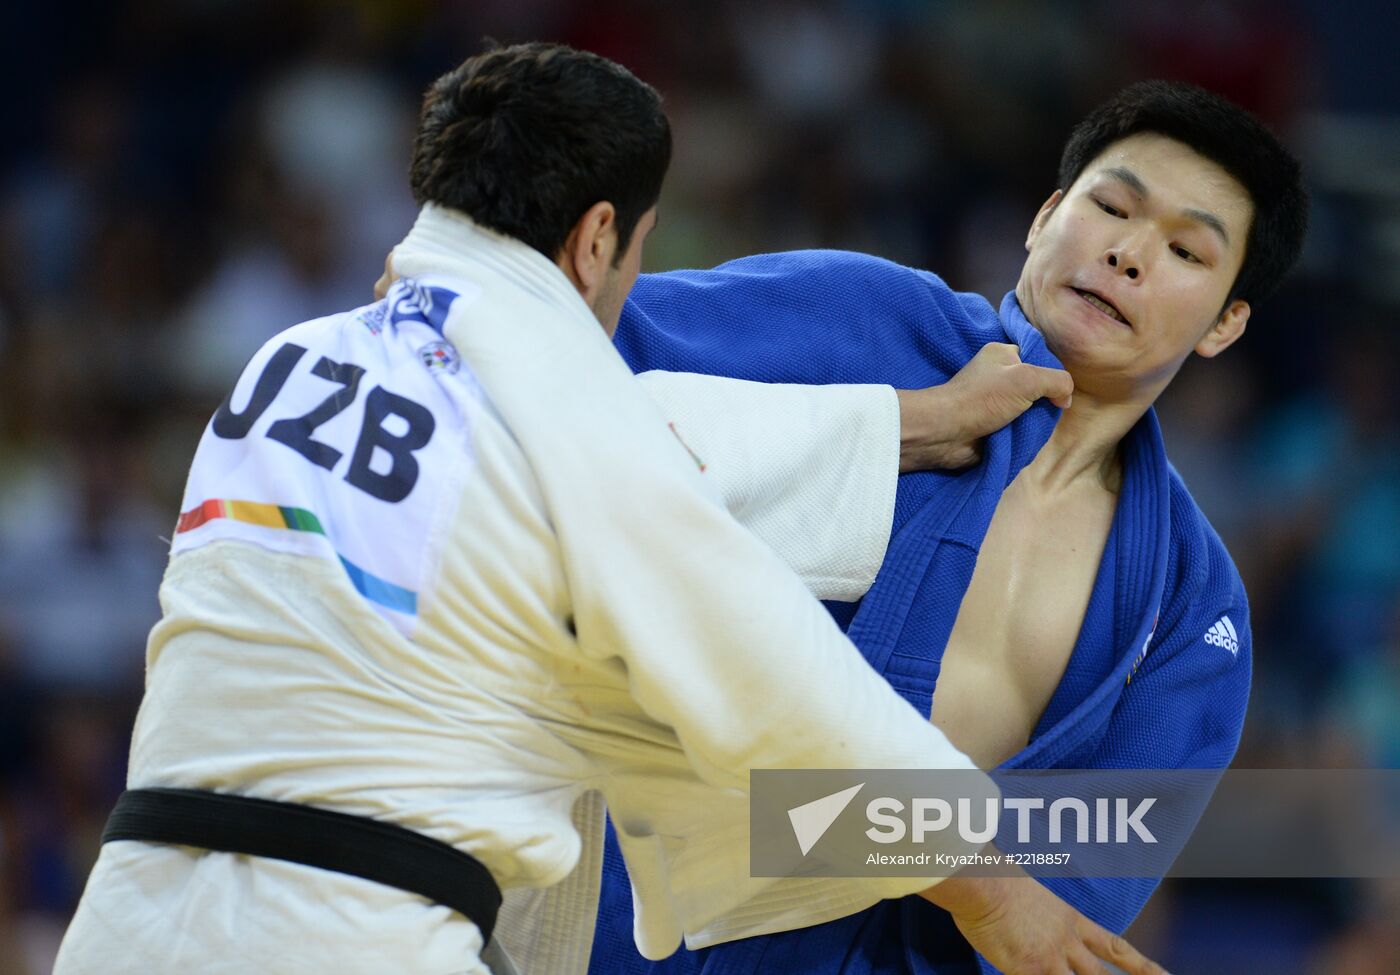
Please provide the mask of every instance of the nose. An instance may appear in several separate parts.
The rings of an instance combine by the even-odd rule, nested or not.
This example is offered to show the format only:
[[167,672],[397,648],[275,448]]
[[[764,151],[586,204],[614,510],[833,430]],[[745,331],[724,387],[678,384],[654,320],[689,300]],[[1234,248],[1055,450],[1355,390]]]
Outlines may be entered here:
[[1105,259],[1109,267],[1133,280],[1138,279],[1141,273],[1140,264],[1121,248],[1115,248],[1106,252]]

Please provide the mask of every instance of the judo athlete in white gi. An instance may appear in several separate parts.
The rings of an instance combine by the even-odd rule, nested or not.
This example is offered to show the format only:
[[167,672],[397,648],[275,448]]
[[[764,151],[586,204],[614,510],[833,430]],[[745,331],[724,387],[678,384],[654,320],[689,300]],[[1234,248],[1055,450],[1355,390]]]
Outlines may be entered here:
[[[428,92],[412,172],[423,212],[395,259],[405,279],[377,304],[293,326],[258,351],[205,432],[192,466],[161,596],[164,616],[149,638],[146,694],[134,732],[128,785],[57,961],[57,973],[481,973],[500,888],[545,888],[573,875],[562,899],[597,896],[599,793],[630,836],[626,855],[637,892],[637,945],[653,958],[692,942],[781,929],[795,903],[809,916],[839,917],[873,898],[902,896],[938,882],[914,878],[776,882],[748,877],[746,785],[751,767],[974,767],[869,668],[792,569],[725,511],[722,490],[618,355],[609,338],[637,270],[671,146],[657,95],[613,63],[563,48],[527,44],[471,58]],[[836,416],[806,442],[849,451],[850,464],[887,470],[898,453],[899,401],[888,386],[769,391],[790,422]],[[868,584],[822,552],[855,547],[854,564],[877,564],[858,539],[883,543],[893,504],[893,473],[886,494],[842,520],[839,545],[819,531],[788,539],[793,563],[824,567],[808,578],[819,594],[855,598]],[[525,971],[584,972],[592,911],[554,909],[577,930],[541,925],[539,939],[577,946]],[[835,504],[840,477],[803,488]],[[467,215],[482,200],[493,230]]]

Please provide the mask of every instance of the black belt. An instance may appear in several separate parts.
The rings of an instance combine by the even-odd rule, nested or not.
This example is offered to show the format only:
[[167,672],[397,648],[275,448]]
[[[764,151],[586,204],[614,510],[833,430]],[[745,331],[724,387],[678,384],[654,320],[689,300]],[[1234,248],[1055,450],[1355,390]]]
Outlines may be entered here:
[[344,873],[417,894],[461,913],[477,926],[485,944],[491,938],[502,897],[500,889],[485,866],[471,855],[410,829],[362,817],[296,804],[197,790],[157,788],[128,790],[121,795],[103,833],[102,841],[135,840],[192,846],[211,850],[273,858]]

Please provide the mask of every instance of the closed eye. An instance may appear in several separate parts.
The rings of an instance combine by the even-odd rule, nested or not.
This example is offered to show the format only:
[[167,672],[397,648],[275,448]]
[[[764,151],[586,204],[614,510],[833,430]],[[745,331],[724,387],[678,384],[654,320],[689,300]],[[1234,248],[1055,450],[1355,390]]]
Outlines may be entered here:
[[1109,214],[1116,217],[1124,217],[1127,215],[1115,207],[1095,197],[1094,202],[1100,209]]

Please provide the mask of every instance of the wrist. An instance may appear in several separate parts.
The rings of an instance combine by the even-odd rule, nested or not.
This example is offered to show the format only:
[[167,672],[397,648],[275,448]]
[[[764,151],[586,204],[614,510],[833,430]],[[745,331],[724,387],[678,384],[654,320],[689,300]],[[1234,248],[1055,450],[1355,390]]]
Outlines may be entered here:
[[900,473],[922,470],[955,468],[964,466],[976,460],[974,444],[960,440],[957,435],[958,408],[945,385],[914,390],[896,390],[900,414]]
[[[1001,908],[1006,902],[1010,885],[1026,876],[1022,871],[1013,877],[980,875],[970,873],[965,869],[921,893],[923,897],[958,918],[974,920],[987,917]],[[984,852],[996,852],[995,847],[989,845]]]
[[913,390],[895,389],[899,405],[899,472],[903,473],[920,469],[919,463],[927,449],[927,443],[930,435],[928,413],[923,401],[926,390]]
[[924,891],[923,897],[954,916],[978,918],[987,914],[998,901],[997,888],[1001,878],[955,875]]

